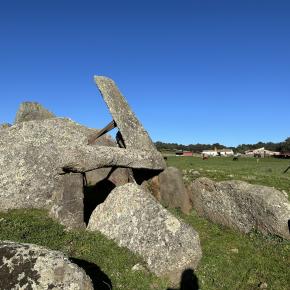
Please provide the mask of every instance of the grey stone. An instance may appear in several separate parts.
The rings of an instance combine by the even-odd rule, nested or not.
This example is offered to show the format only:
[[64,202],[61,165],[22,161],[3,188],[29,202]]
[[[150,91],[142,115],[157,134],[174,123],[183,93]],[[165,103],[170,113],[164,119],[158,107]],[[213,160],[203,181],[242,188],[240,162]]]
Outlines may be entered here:
[[17,243],[6,241],[2,241],[0,244],[0,289],[6,290],[13,289],[17,290],[24,289],[46,290],[49,289],[59,290],[63,289],[78,290],[94,290],[91,279],[86,275],[85,271],[75,264],[70,262],[66,256],[60,252],[46,249],[37,245]]
[[114,240],[122,247],[126,247],[133,252],[142,256],[146,263],[149,270],[160,276],[165,276],[175,283],[179,281],[180,276],[184,269],[196,267],[202,255],[198,233],[188,225],[176,218],[158,203],[150,193],[144,190],[139,186],[133,183],[129,183],[125,185],[115,188],[103,203],[97,206],[91,216],[87,229],[91,231],[99,231],[109,238]]
[[125,99],[119,91],[114,81],[106,77],[100,76],[95,76],[95,80],[98,87],[104,99],[117,126],[120,131],[127,150],[141,150],[154,157],[156,165],[162,170],[166,167],[163,157],[160,152],[158,152],[154,144],[148,134],[134,114]]
[[161,172],[157,178],[155,177],[151,180],[151,184],[150,188],[154,191],[153,195],[166,207],[173,208],[180,208],[183,213],[187,214],[192,210],[192,205],[186,188],[183,182],[182,174],[181,174],[180,170],[174,167],[168,167],[162,172]]
[[253,228],[265,234],[272,234],[277,235],[286,239],[290,239],[289,224],[290,226],[290,204],[288,200],[282,192],[271,187],[250,184],[242,181],[229,181],[215,182],[207,178],[199,178],[194,180],[191,186],[191,197],[194,207],[199,214],[214,222],[224,225],[248,234]]
[[[92,146],[86,145],[88,137],[94,130],[82,126],[68,119],[60,118],[52,118],[50,119],[33,121],[21,122],[1,131],[0,146],[0,211],[17,208],[45,208],[50,210],[53,203],[52,197],[59,197],[63,196],[64,190],[64,181],[62,175],[71,171],[75,173],[82,173],[96,169],[106,167],[110,168],[118,166],[122,167],[139,168],[159,168],[159,164],[155,164],[154,156],[140,150],[127,150],[115,147],[101,146],[97,145],[103,142],[107,145],[108,141],[104,136],[99,139],[97,144]],[[73,193],[81,195],[81,188]],[[77,211],[76,220],[78,220],[79,211]],[[61,211],[53,210],[53,214]],[[78,198],[74,197],[78,201],[81,197]],[[67,204],[63,201],[62,205]]]
[[21,103],[16,115],[15,122],[16,123],[27,121],[36,120],[42,120],[50,118],[54,118],[55,116],[54,114],[50,112],[37,102],[25,102]]
[[68,228],[80,228],[85,227],[84,218],[84,206],[83,199],[84,195],[83,190],[83,178],[82,174],[78,173],[68,173],[57,177],[60,179],[58,190],[54,190],[54,196],[52,196],[52,200],[53,204],[50,211],[50,216],[58,220]]
[[112,171],[112,168],[99,168],[101,169],[96,169],[85,173],[88,185],[94,185],[99,182],[105,179],[106,179],[110,181],[116,186],[124,185],[125,184],[129,182],[129,176],[128,169],[126,168],[117,168]]

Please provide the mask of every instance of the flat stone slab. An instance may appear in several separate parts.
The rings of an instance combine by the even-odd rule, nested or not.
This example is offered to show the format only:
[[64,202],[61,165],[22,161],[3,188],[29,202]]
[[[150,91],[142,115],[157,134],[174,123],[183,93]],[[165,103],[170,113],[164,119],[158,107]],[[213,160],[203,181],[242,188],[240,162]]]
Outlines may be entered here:
[[46,290],[48,289],[59,290],[63,289],[78,290],[94,290],[91,279],[86,275],[85,271],[75,264],[70,262],[66,256],[60,252],[46,249],[46,248],[31,244],[16,243],[7,241],[0,241],[0,289],[7,290],[13,289],[17,290],[24,289]]
[[164,169],[166,165],[162,156],[157,150],[149,135],[132,111],[123,95],[121,94],[113,80],[106,77],[100,76],[95,76],[95,81],[100,91],[103,98],[106,103],[111,114],[117,126],[121,133],[127,150],[142,150],[146,152],[151,155],[154,155],[155,163],[159,165],[160,168]]
[[135,253],[141,255],[146,262],[149,270],[159,276],[167,276],[173,283],[178,283],[182,273],[187,268],[195,268],[197,265],[202,255],[198,233],[190,226],[179,220],[159,204],[151,194],[135,184],[130,183],[116,188],[109,194],[106,200],[95,209],[92,214],[87,229],[90,231],[99,231],[109,238],[115,240],[119,246],[125,247]]

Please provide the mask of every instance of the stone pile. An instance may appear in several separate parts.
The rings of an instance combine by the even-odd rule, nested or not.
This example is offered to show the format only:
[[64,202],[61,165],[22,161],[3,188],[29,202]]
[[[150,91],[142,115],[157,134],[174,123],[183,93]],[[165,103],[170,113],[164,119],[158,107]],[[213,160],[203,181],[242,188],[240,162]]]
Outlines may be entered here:
[[[112,125],[118,127],[117,143],[105,135],[99,137],[104,130],[98,131],[78,124],[69,119],[56,117],[37,103],[26,102],[20,106],[14,125],[0,127],[0,211],[19,208],[43,208],[48,210],[50,215],[69,228],[86,227],[85,223],[89,224],[88,229],[101,231],[109,238],[141,255],[147,263],[148,268],[159,276],[167,276],[174,282],[178,282],[180,275],[185,268],[196,267],[201,257],[201,251],[198,234],[191,228],[174,217],[155,200],[142,185],[156,175],[160,181],[160,192],[166,197],[165,183],[173,184],[167,195],[167,200],[172,196],[178,202],[166,206],[181,207],[184,211],[189,212],[188,202],[185,198],[185,189],[182,183],[180,174],[173,169],[167,168],[164,174],[160,174],[166,167],[163,157],[156,149],[150,137],[132,111],[112,80],[104,77],[95,77],[96,83],[113,117]],[[96,206],[91,216],[87,214],[86,195],[88,188],[96,189],[96,198],[100,197],[105,186],[109,196],[102,199],[100,204]],[[180,197],[175,193],[180,191]]]

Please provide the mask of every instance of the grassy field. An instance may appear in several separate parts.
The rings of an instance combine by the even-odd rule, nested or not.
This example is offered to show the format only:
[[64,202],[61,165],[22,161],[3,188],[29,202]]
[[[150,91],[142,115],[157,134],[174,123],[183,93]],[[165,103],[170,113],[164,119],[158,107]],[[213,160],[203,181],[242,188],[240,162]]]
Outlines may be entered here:
[[169,156],[167,160],[168,165],[176,167],[183,171],[185,176],[188,181],[189,181],[199,176],[193,171],[198,171],[201,175],[218,181],[225,180],[242,180],[254,184],[259,184],[274,187],[281,190],[285,190],[290,197],[290,168],[287,173],[283,174],[283,172],[290,164],[290,160],[277,159],[273,158],[260,158],[258,161],[254,158],[241,158],[237,161],[233,161],[231,157],[213,157],[203,161],[201,157],[183,157]]
[[[245,235],[217,225],[197,216],[194,211],[189,215],[185,215],[177,210],[172,210],[172,213],[185,222],[191,225],[200,235],[203,256],[199,266],[195,271],[200,289],[207,290],[218,290],[222,289],[231,290],[237,289],[242,290],[260,289],[267,284],[267,289],[278,290],[290,290],[290,242],[274,236],[264,237],[255,232]],[[108,282],[112,284],[112,289],[125,290],[166,290],[169,286],[168,280],[160,279],[149,273],[146,269],[136,272],[132,271],[132,267],[138,263],[144,266],[142,259],[123,248],[119,248],[114,242],[110,241],[100,234],[83,231],[66,231],[61,225],[50,219],[44,211],[36,210],[15,210],[7,213],[0,213],[0,240],[10,240],[29,243],[34,243],[64,252],[70,257],[89,262],[97,266],[101,270],[100,280],[106,278]],[[253,159],[242,159],[236,162],[231,159],[219,158],[206,160],[190,157],[173,157],[168,159],[168,164],[173,165],[188,172],[189,179],[197,176],[193,172],[197,170],[203,175],[219,180],[228,179],[240,179],[273,186],[289,191],[289,173],[284,175],[280,173],[288,166],[289,161],[267,159],[257,162]],[[109,289],[97,280],[96,289]]]

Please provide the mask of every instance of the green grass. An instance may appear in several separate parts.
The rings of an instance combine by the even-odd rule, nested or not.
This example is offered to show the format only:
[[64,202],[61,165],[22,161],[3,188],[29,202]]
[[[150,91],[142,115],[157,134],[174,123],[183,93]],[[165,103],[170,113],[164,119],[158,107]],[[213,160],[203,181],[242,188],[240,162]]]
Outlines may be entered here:
[[[193,212],[189,215],[185,215],[176,210],[171,210],[175,215],[189,224],[199,232],[203,254],[202,259],[196,272],[201,289],[206,290],[229,289],[229,290],[258,289],[258,285],[265,281],[268,285],[267,289],[280,290],[289,290],[290,280],[289,270],[290,266],[290,242],[270,236],[265,238],[256,233],[244,235],[211,223],[199,217]],[[48,217],[46,212],[38,210],[14,210],[7,213],[0,213],[0,240],[9,240],[28,243],[33,243],[64,252],[69,256],[84,260],[96,264],[110,279],[114,289],[139,290],[155,289],[166,290],[169,285],[168,281],[156,277],[147,271],[134,272],[130,269],[137,263],[144,264],[140,257],[134,255],[124,248],[119,247],[99,233],[94,233],[83,231],[65,231],[63,227]]]
[[[189,215],[185,215],[177,210],[172,210],[173,214],[192,226],[200,235],[203,257],[196,271],[201,290],[233,290],[237,289],[244,290],[259,289],[260,283],[267,283],[267,289],[274,290],[290,290],[290,242],[273,236],[265,237],[255,232],[245,235],[212,223],[196,215],[194,211]],[[98,265],[111,281],[114,290],[148,290],[152,289],[165,290],[170,286],[166,279],[160,279],[146,271],[132,272],[132,268],[135,264],[139,263],[145,266],[141,258],[118,246],[98,232],[94,233],[81,230],[66,231],[63,227],[48,217],[46,212],[39,210],[14,210],[7,213],[0,213],[0,240],[9,240],[36,244],[64,252],[69,256],[87,261]],[[234,163],[231,158],[213,158],[206,160],[194,157],[168,157],[168,164],[187,171],[188,180],[195,178],[193,171],[198,170],[202,176],[206,176],[216,180],[239,179],[254,183],[269,185],[290,192],[290,171],[286,174],[281,173],[289,164],[288,160],[260,159],[258,164],[255,159],[241,159]]]
[[189,215],[185,215],[175,210],[175,214],[191,225],[199,233],[202,247],[203,255],[201,262],[196,272],[201,289],[208,290],[226,289],[231,290],[237,289],[242,290],[259,289],[258,285],[262,283],[267,283],[268,289],[277,290],[289,290],[290,280],[290,242],[279,238],[270,236],[264,237],[257,233],[253,233],[245,235],[209,222],[204,219],[199,217],[193,212]]
[[93,233],[82,230],[65,231],[64,227],[59,224],[48,217],[46,212],[39,210],[14,210],[7,213],[0,213],[0,240],[9,240],[19,242],[31,243],[41,245],[54,250],[62,251],[70,257],[81,259],[95,264],[108,276],[112,283],[113,289],[128,290],[140,289],[141,290],[156,289],[165,290],[168,281],[159,279],[147,271],[132,272],[131,268],[138,263],[145,265],[141,258],[129,252],[127,249],[118,247],[114,242],[109,240],[99,233]]
[[214,157],[207,160],[203,160],[199,157],[182,157],[170,156],[167,160],[168,166],[174,166],[182,170],[185,174],[185,178],[190,181],[198,176],[191,172],[195,170],[199,172],[201,176],[205,176],[217,181],[226,180],[242,180],[254,184],[259,184],[274,187],[280,190],[285,190],[290,197],[290,169],[287,173],[283,174],[283,172],[290,164],[290,160],[285,160],[270,158],[260,158],[258,162],[255,158],[241,158],[237,161],[233,161],[231,157]]

